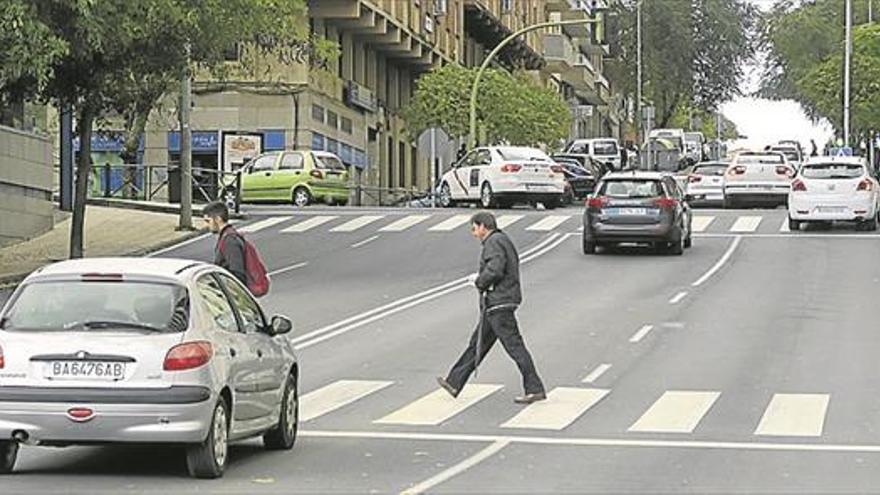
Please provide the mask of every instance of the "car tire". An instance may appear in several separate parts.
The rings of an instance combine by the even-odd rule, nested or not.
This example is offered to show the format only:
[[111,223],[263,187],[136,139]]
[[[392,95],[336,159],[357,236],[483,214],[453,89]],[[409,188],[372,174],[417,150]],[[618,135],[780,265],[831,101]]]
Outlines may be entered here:
[[801,226],[801,222],[797,220],[795,220],[789,217],[788,222],[788,226],[790,231],[799,231]]
[[872,218],[872,219],[859,222],[858,226],[865,231],[876,231],[878,226],[877,216]]
[[454,206],[455,202],[452,200],[450,186],[445,182],[441,185],[440,196],[439,195],[440,202],[440,206],[444,208],[449,208]]
[[481,188],[480,197],[480,204],[482,208],[487,209],[491,209],[496,207],[496,202],[491,185],[487,182],[484,182]]
[[222,476],[228,462],[228,453],[229,407],[222,397],[217,403],[212,413],[208,436],[202,443],[187,447],[186,457],[189,474],[194,478],[207,479],[214,479]]
[[683,248],[688,249],[692,247],[692,238],[690,234],[688,234],[688,236],[684,239],[683,244]]
[[263,441],[264,445],[267,450],[290,450],[294,445],[297,437],[298,423],[298,396],[297,385],[295,376],[291,374],[287,379],[282,397],[281,408],[280,408],[278,425],[274,428],[263,435]]
[[303,207],[307,206],[311,203],[313,198],[307,188],[300,186],[295,189],[292,193],[291,200],[293,204],[298,207]]
[[668,243],[668,253],[672,255],[682,255],[684,251],[684,239],[679,239],[679,240]]
[[0,474],[9,474],[13,472],[19,449],[19,442],[12,440],[0,441]]
[[589,241],[584,237],[582,241],[583,252],[584,254],[591,255],[596,253],[597,246],[595,242]]
[[735,201],[731,198],[725,197],[723,201],[723,209],[735,209],[737,205],[736,205]]
[[560,204],[560,200],[556,199],[552,200],[549,200],[543,203],[546,210],[552,210],[556,209],[559,205]]

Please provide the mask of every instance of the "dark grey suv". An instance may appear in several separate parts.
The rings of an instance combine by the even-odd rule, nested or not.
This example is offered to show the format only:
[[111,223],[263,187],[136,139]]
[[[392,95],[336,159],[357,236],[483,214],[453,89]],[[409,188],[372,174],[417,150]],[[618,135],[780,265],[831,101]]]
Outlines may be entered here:
[[661,250],[678,255],[691,246],[691,228],[692,214],[684,194],[671,175],[654,172],[622,172],[606,175],[596,188],[596,192],[587,199],[583,220],[583,250],[585,254],[593,254],[597,247],[622,243],[648,243]]

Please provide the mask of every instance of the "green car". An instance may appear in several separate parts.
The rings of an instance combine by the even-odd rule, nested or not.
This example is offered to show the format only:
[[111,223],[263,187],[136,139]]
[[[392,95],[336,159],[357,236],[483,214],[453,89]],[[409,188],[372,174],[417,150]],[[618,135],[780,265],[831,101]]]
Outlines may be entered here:
[[[276,151],[262,154],[254,158],[241,169],[241,202],[290,202],[297,206],[302,207],[314,202],[322,201],[328,204],[347,204],[349,197],[349,174],[341,160],[333,153],[317,151]],[[232,181],[227,179],[224,185],[228,187]]]

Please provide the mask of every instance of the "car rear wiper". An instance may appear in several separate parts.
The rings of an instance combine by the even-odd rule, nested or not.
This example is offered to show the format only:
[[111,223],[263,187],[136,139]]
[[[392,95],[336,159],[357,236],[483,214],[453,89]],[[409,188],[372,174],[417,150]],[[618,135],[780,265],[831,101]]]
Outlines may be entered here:
[[82,323],[82,326],[87,329],[97,329],[120,328],[144,330],[154,332],[165,333],[166,330],[152,326],[134,322],[116,321],[91,320]]

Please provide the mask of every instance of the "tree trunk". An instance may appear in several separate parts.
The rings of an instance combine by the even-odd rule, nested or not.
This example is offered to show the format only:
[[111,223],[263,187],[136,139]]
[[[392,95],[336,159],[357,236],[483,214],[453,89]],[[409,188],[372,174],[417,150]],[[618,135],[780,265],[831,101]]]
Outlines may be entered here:
[[83,258],[84,230],[85,210],[88,191],[88,186],[91,169],[91,143],[92,129],[94,116],[91,110],[83,108],[80,113],[77,125],[77,129],[80,142],[80,150],[78,158],[74,197],[73,213],[71,223],[69,254],[70,259]]

